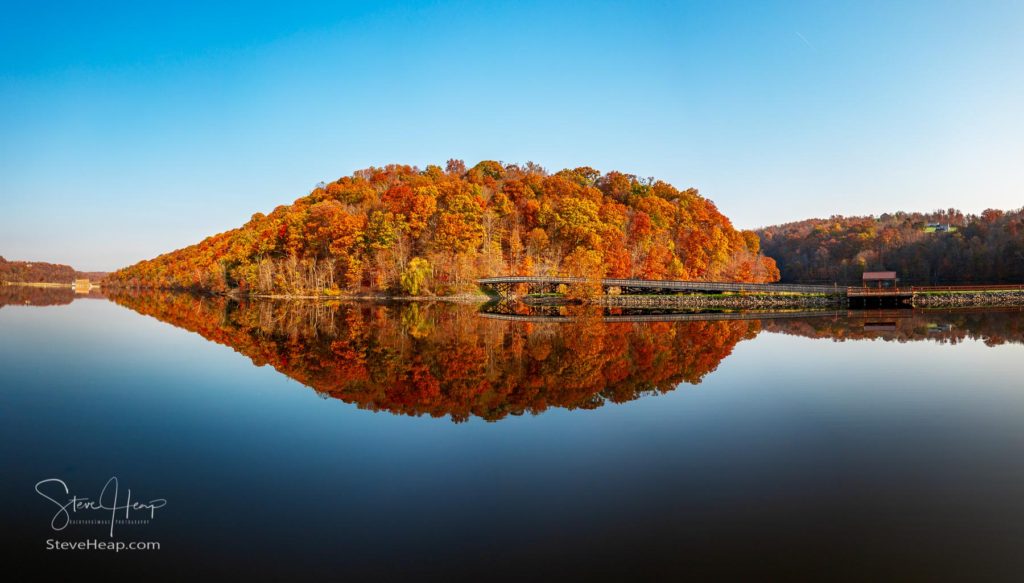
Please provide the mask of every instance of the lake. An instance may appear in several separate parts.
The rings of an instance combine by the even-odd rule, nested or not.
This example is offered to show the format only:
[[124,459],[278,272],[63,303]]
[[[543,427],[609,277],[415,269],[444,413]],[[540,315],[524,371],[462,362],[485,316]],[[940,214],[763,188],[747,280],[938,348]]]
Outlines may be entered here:
[[[155,580],[202,575],[236,579],[441,580],[585,578],[676,579],[684,577],[801,579],[1019,580],[1024,566],[1024,312],[1019,310],[897,311],[702,315],[559,308],[408,303],[287,303],[149,293],[75,297],[69,290],[1,288],[0,326],[3,537],[17,579],[98,572]],[[91,540],[160,543],[159,550],[49,550],[47,545]],[[89,502],[60,511],[74,495]]]

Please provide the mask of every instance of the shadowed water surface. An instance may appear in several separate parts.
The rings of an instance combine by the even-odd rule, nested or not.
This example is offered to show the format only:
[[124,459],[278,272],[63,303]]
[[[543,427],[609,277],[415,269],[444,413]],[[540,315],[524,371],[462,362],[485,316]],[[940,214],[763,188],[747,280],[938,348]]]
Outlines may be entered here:
[[[0,314],[4,544],[19,555],[18,576],[101,570],[169,579],[199,573],[257,580],[319,575],[338,579],[584,577],[600,575],[639,578],[706,576],[959,579],[1014,579],[1024,566],[1020,551],[1024,538],[1024,395],[1021,390],[1024,316],[1020,311],[898,312],[686,316],[662,315],[662,321],[631,321],[632,313],[569,309],[543,310],[551,322],[518,306],[482,316],[475,306],[440,304],[316,304],[236,301],[171,294],[123,294],[109,298],[22,297],[6,289]],[[148,524],[89,524],[50,530],[57,506],[33,490],[40,479],[61,478],[75,495],[96,497],[111,475],[138,500],[167,499]],[[46,551],[46,540],[89,540],[160,541],[160,551]]]

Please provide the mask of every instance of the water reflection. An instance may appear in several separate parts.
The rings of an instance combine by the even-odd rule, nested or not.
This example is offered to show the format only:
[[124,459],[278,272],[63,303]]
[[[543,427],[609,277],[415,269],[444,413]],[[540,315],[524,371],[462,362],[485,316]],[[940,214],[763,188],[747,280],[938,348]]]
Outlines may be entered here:
[[741,340],[754,337],[760,328],[757,321],[656,322],[644,325],[605,322],[594,312],[578,311],[571,322],[509,322],[479,317],[477,306],[444,304],[317,303],[269,301],[237,301],[221,297],[199,297],[177,294],[119,294],[111,297],[117,303],[231,347],[261,365],[266,364],[323,394],[371,410],[410,415],[428,415],[462,421],[474,416],[493,421],[510,415],[537,414],[550,408],[589,409],[673,390],[682,383],[697,384],[723,360]]
[[241,300],[166,293],[121,293],[110,296],[118,304],[198,334],[246,355],[257,365],[267,365],[324,395],[374,411],[448,418],[458,423],[474,416],[493,422],[511,415],[538,414],[550,408],[590,409],[672,391],[683,384],[699,384],[740,342],[766,332],[836,340],[877,339],[903,342],[924,340],[955,343],[966,338],[981,339],[990,345],[1023,341],[1023,313],[1003,311],[925,312],[918,311],[778,313],[651,313],[572,306],[537,308],[509,305],[482,315],[474,305],[405,303],[327,303]]
[[0,308],[9,305],[49,306],[70,304],[75,298],[103,298],[103,294],[98,290],[94,290],[87,293],[77,293],[70,285],[61,287],[7,284],[0,283]]
[[[0,408],[1,497],[8,502],[2,543],[18,557],[13,579],[70,579],[90,571],[147,570],[177,581],[188,576],[291,580],[298,564],[309,578],[366,580],[523,580],[545,573],[591,579],[820,579],[822,573],[866,581],[881,571],[901,580],[1019,579],[1024,522],[1024,432],[1019,350],[1024,322],[1022,311],[656,314],[661,322],[633,321],[646,314],[554,308],[483,316],[472,306],[437,304],[324,304],[236,301],[169,294],[118,295],[118,304],[85,300],[49,309],[11,307],[0,310],[0,364],[5,406]],[[43,541],[92,539],[103,532],[86,523],[55,534],[49,526],[54,510],[32,488],[42,478],[61,477],[77,491],[97,491],[115,474],[138,495],[166,497],[171,510],[149,525],[123,526],[124,540],[157,540],[165,546],[159,553],[54,553]],[[394,413],[378,415],[318,399],[288,377],[360,407]],[[244,354],[246,358],[157,321],[179,326]],[[748,319],[686,321],[687,317]]]
[[1000,308],[996,309],[924,310],[864,310],[847,312],[841,317],[826,318],[768,319],[762,321],[764,331],[813,338],[829,339],[838,342],[853,340],[878,340],[900,342],[930,341],[945,344],[956,344],[964,340],[979,340],[990,346],[1024,343],[1024,308]]

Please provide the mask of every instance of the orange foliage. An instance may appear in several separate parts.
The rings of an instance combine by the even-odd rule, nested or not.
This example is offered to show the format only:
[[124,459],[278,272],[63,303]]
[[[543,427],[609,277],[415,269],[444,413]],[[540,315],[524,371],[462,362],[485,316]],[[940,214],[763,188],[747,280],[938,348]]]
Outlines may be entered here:
[[580,311],[570,324],[511,322],[481,317],[474,306],[417,304],[383,305],[364,303],[307,303],[268,301],[237,301],[221,296],[201,296],[163,292],[120,292],[111,297],[115,302],[233,348],[259,365],[267,365],[324,395],[372,410],[409,415],[427,415],[463,421],[474,415],[490,421],[524,413],[538,414],[550,408],[593,409],[609,402],[619,403],[676,389],[682,383],[697,384],[729,354],[738,341],[755,336],[760,327],[757,321],[682,322],[649,324],[605,323],[596,311]]
[[[662,181],[643,180],[620,172],[601,174],[588,166],[550,174],[536,164],[506,165],[486,160],[467,170],[462,161],[450,160],[445,168],[396,165],[361,170],[329,184],[318,186],[308,195],[265,214],[257,213],[243,227],[212,236],[197,244],[123,269],[111,275],[111,283],[139,287],[294,294],[321,293],[326,289],[359,292],[399,291],[402,273],[412,258],[421,257],[433,267],[423,287],[441,295],[469,290],[477,277],[523,273],[546,275],[591,269],[595,257],[604,276],[619,277],[710,279],[725,278],[740,281],[774,281],[779,277],[773,261],[760,254],[755,234],[737,231],[712,203],[691,189],[681,191]],[[588,265],[572,264],[585,259]]]

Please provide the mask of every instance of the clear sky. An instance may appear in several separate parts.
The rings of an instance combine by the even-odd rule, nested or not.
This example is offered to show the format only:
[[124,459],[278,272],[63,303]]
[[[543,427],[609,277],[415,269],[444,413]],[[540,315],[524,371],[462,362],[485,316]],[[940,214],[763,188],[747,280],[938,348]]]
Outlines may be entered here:
[[588,3],[516,2],[302,3],[128,2],[6,3],[0,21],[0,256],[68,263],[80,269],[114,269],[200,240],[305,194],[317,183],[385,163],[442,164],[449,158],[539,163],[550,170],[586,165],[664,179],[680,187],[697,187],[742,228],[834,214],[875,214],[897,210],[1016,208],[1024,205],[1024,8],[1022,2],[658,2]]

